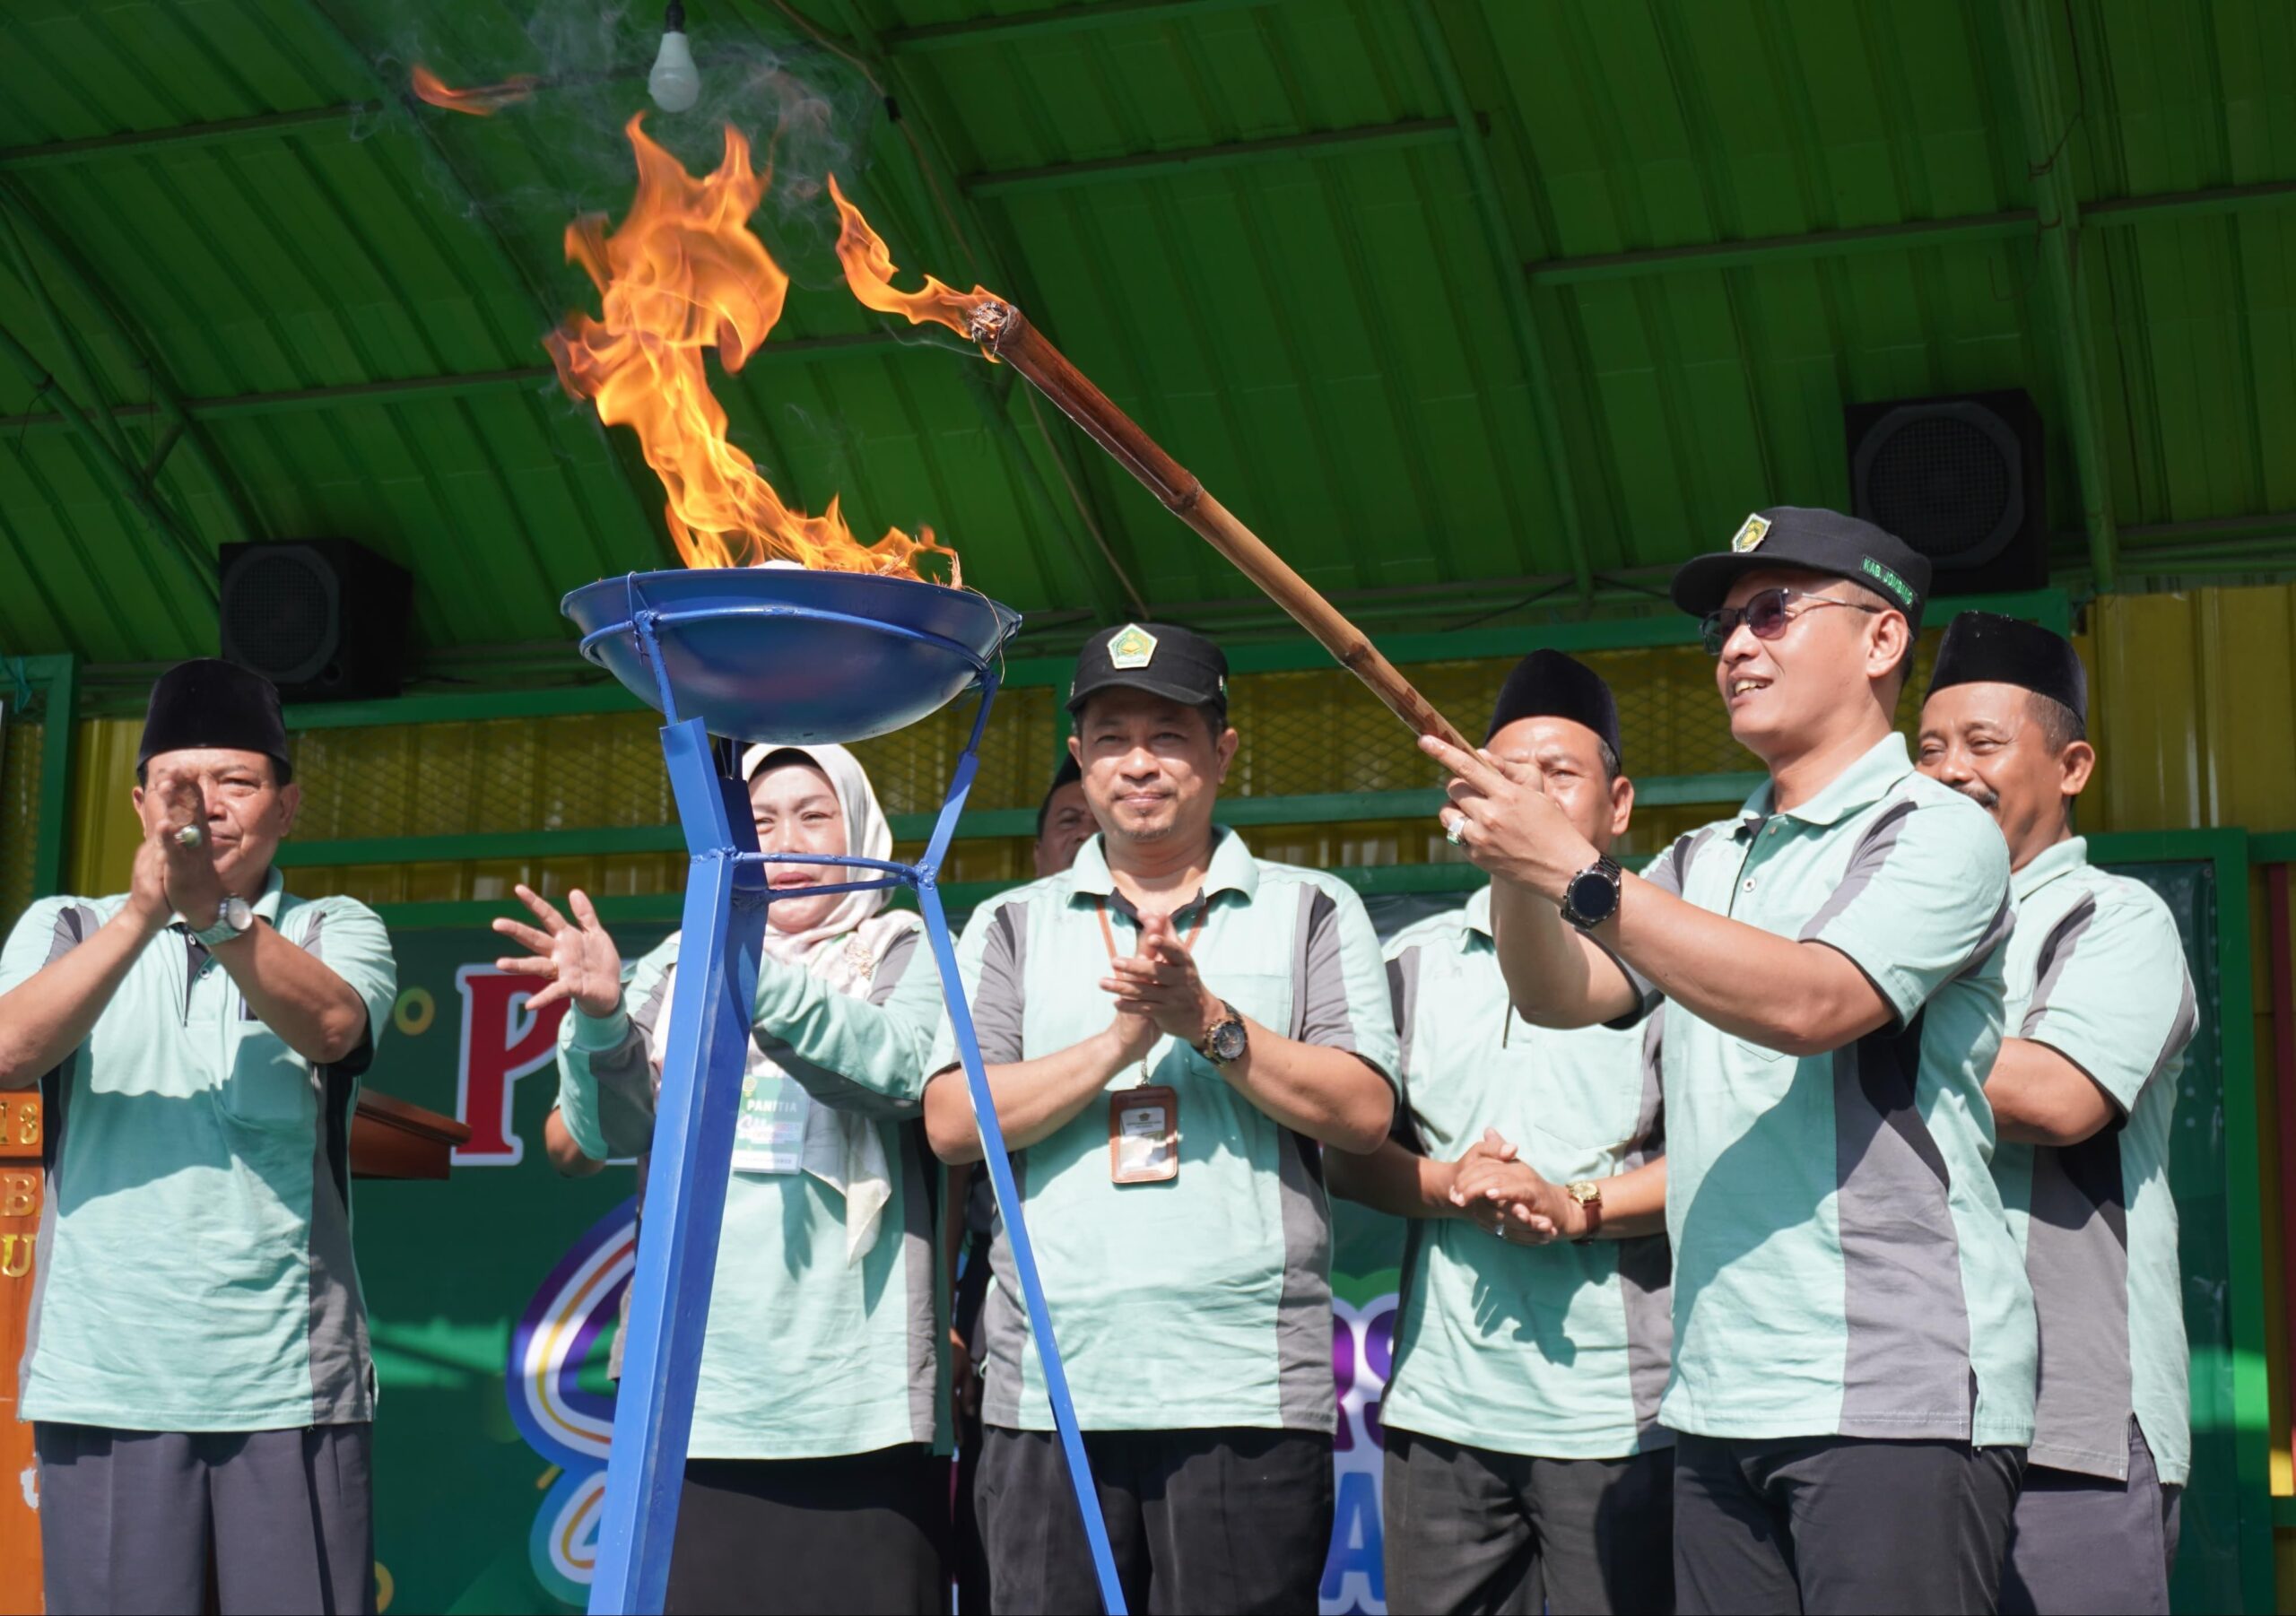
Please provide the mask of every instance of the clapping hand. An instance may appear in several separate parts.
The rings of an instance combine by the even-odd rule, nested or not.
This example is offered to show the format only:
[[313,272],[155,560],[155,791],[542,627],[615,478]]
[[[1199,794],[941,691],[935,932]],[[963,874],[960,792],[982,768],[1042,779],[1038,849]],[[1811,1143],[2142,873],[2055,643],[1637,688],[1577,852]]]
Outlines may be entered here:
[[[196,931],[214,925],[226,895],[215,862],[215,849],[203,788],[196,778],[170,770],[156,774],[143,796],[147,839],[157,846],[166,903]],[[187,840],[184,832],[196,828],[198,836]]]
[[542,930],[506,917],[494,919],[491,929],[527,948],[529,955],[498,958],[496,967],[506,973],[548,979],[526,1002],[529,1012],[569,999],[587,1016],[601,1020],[612,1015],[622,1001],[621,959],[614,942],[603,926],[590,899],[578,888],[567,897],[572,921],[523,883],[514,888],[517,897],[541,923]]
[[1193,1046],[1201,1044],[1212,1028],[1226,1017],[1224,1006],[1204,983],[1190,951],[1173,928],[1169,916],[1150,914],[1142,920],[1137,953],[1111,961],[1111,975],[1100,982],[1102,988],[1116,996],[1118,1013],[1145,1017],[1161,1031]]
[[1480,1140],[1454,1164],[1450,1200],[1465,1217],[1499,1238],[1517,1244],[1541,1245],[1558,1238],[1561,1228],[1560,1190],[1518,1158],[1516,1146],[1488,1127]]

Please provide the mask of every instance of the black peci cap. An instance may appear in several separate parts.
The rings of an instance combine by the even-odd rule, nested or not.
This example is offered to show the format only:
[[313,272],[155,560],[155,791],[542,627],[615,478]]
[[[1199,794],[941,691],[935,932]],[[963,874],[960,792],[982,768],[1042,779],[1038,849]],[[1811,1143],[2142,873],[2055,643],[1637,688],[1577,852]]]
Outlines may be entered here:
[[1700,617],[1720,607],[1735,581],[1751,571],[1783,569],[1813,572],[1857,582],[1899,608],[1918,633],[1931,578],[1929,559],[1873,524],[1828,509],[1778,506],[1747,517],[1726,551],[1695,557],[1677,569],[1670,589],[1676,607]]
[[1614,760],[1622,758],[1615,700],[1606,682],[1591,668],[1558,650],[1539,649],[1524,657],[1509,674],[1497,699],[1485,738],[1486,744],[1502,727],[1524,718],[1555,717],[1576,722],[1594,732],[1608,747]]
[[1952,618],[1941,639],[1928,694],[1956,685],[1974,683],[2000,683],[2021,687],[2053,699],[2073,711],[2085,725],[2087,719],[2086,672],[2071,641],[2049,630],[2018,619],[1987,612],[1966,611]]
[[1080,653],[1065,704],[1071,713],[1078,712],[1091,694],[1108,688],[1139,689],[1188,706],[1217,705],[1224,711],[1227,701],[1227,660],[1215,643],[1191,630],[1173,625],[1127,623],[1096,633]]
[[178,751],[213,749],[259,752],[274,759],[284,781],[290,765],[280,697],[274,686],[260,674],[222,659],[204,658],[180,663],[161,674],[152,686],[137,756],[139,774],[154,756]]

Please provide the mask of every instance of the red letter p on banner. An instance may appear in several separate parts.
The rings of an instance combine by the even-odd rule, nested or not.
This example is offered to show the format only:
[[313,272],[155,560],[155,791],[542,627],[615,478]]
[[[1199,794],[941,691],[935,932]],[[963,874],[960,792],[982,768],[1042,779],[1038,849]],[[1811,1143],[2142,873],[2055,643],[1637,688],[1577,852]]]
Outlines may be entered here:
[[469,1141],[451,1152],[456,1165],[515,1166],[523,1159],[523,1142],[514,1130],[513,1107],[515,1082],[552,1062],[566,1003],[563,1000],[539,1012],[529,1012],[526,1003],[540,985],[535,979],[508,974],[485,965],[467,965],[457,970],[456,984],[463,1003],[457,1116],[473,1130]]

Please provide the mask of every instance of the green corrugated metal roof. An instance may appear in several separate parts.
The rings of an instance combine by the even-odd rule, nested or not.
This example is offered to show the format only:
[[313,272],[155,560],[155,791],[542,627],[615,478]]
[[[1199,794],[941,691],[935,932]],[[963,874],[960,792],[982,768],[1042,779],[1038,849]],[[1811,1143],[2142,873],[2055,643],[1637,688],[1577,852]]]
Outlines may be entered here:
[[[2049,425],[2049,507],[2070,567],[2087,558],[2063,334],[2051,317],[2049,188],[2069,178],[2100,480],[2132,566],[2166,543],[2215,544],[2209,566],[2279,566],[2296,500],[2291,265],[2296,256],[2296,13],[2274,0],[1840,4],[1830,0],[1125,0],[1058,6],[900,0],[692,0],[689,24],[713,93],[762,140],[773,120],[760,52],[827,95],[831,118],[787,137],[761,230],[801,282],[774,343],[723,390],[739,441],[808,509],[839,493],[857,531],[928,522],[965,553],[969,578],[1054,627],[1148,604],[1218,622],[1257,612],[1248,586],[1086,442],[965,352],[881,326],[837,284],[819,176],[831,149],[902,265],[1001,289],[1301,570],[1378,621],[1434,625],[1505,608],[1587,568],[1605,589],[1639,583],[1770,500],[1844,501],[1843,403],[2022,385]],[[0,15],[0,201],[89,374],[0,251],[0,320],[36,374],[0,365],[0,650],[139,663],[213,647],[213,610],[178,553],[56,401],[112,413],[117,456],[140,464],[164,433],[170,391],[196,417],[153,482],[199,552],[241,536],[352,535],[413,566],[427,653],[558,640],[564,588],[666,556],[651,474],[555,389],[538,340],[561,311],[595,298],[560,249],[568,218],[628,201],[621,119],[642,102],[652,12],[599,22],[591,5],[468,6],[444,0],[14,0]],[[484,122],[405,103],[406,67],[420,56],[457,83],[540,71],[568,80]],[[698,114],[648,124],[693,162],[714,158],[713,122]]]

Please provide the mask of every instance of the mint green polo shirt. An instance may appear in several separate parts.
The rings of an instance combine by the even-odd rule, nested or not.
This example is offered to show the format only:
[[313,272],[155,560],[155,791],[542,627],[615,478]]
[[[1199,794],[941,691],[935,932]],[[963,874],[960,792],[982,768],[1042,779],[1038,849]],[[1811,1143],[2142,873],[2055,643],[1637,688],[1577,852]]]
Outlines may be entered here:
[[[762,960],[746,1079],[765,1092],[796,1083],[815,1100],[862,1118],[883,1149],[891,1191],[872,1246],[857,1263],[848,1259],[846,1196],[811,1172],[733,1171],[728,1182],[687,1453],[693,1458],[780,1460],[859,1454],[911,1442],[948,1448],[947,1395],[941,1367],[946,1304],[934,1229],[934,1161],[918,1120],[934,1016],[938,1013],[937,977],[918,930],[894,938],[874,967],[865,995],[841,993],[801,970]],[[596,1021],[576,1009],[561,1026],[559,1108],[570,1134],[595,1160],[640,1155],[651,1146],[657,1080],[650,1053],[674,987],[679,937],[674,934],[640,960],[614,1015]]]
[[[373,1417],[375,1387],[363,1299],[352,1255],[348,1140],[357,1087],[396,997],[396,967],[385,926],[367,907],[343,896],[306,901],[285,893],[274,870],[255,914],[348,982],[368,1008],[368,1041],[345,1063],[315,1067],[255,1016],[224,968],[177,922],[146,944],[81,1047],[43,1079],[47,1174],[19,1411],[21,1419],[152,1431],[245,1431],[366,1421]],[[15,925],[0,956],[0,993],[13,989],[93,934],[126,905],[118,896],[40,899]]]
[[1643,874],[1695,904],[1785,937],[1831,945],[1860,967],[1895,1013],[1892,1025],[1831,1053],[1801,1059],[1736,1038],[1669,1003],[1663,1032],[1675,1355],[1660,1418],[1675,1430],[1718,1438],[1774,1438],[1824,1435],[2025,1445],[2033,1434],[2035,1327],[2031,1289],[1989,1167],[1996,1138],[1984,1088],[2004,1030],[2004,944],[2013,921],[2006,848],[1992,819],[1971,800],[1916,772],[1894,733],[1876,743],[1799,809],[1777,812],[1766,784],[1738,814],[1683,836]]
[[[1380,1413],[1384,1425],[1491,1450],[1555,1459],[1613,1459],[1673,1444],[1673,1434],[1656,1423],[1669,1360],[1669,1255],[1665,1235],[1532,1247],[1505,1242],[1463,1218],[1408,1221],[1396,1353]],[[1552,1183],[1613,1177],[1659,1154],[1663,1126],[1656,1017],[1631,1031],[1601,1027],[1561,1032],[1531,1027],[1514,1013],[1492,939],[1488,887],[1460,908],[1416,924],[1390,941],[1387,966],[1399,1035],[1399,1138],[1430,1158],[1456,1160],[1492,1126],[1518,1147],[1519,1158]]]
[[[1187,1044],[1165,1037],[1148,1054],[1149,1080],[1178,1091],[1179,1171],[1171,1181],[1119,1186],[1111,1181],[1109,1106],[1097,1100],[1045,1139],[1013,1154],[1013,1166],[1082,1427],[1105,1430],[1244,1427],[1325,1431],[1334,1429],[1329,1211],[1318,1145],[1260,1112]],[[1396,1058],[1378,943],[1360,898],[1341,881],[1319,872],[1255,860],[1236,833],[1221,830],[1201,892],[1173,917],[1184,937],[1203,919],[1193,950],[1204,981],[1248,1018],[1298,1040],[1351,1052],[1387,1075]],[[1116,890],[1097,836],[1067,871],[991,899],[972,914],[959,960],[986,1064],[1015,1064],[1063,1050],[1109,1026],[1113,1001],[1098,985],[1110,967],[1097,907],[1103,902],[1118,951],[1136,950],[1136,913]],[[983,1419],[1004,1429],[1049,1429],[1053,1422],[1002,1217],[990,1249],[995,1282],[982,1311],[987,1360]],[[928,1069],[939,1072],[957,1060],[945,1021]],[[1111,1092],[1142,1081],[1136,1065],[1111,1081]]]
[[2180,936],[2168,907],[2145,885],[2090,865],[2083,838],[2050,847],[2013,877],[2020,917],[2006,955],[2009,1033],[2047,1046],[2081,1067],[2113,1103],[2115,1120],[2082,1144],[2058,1149],[2005,1142],[1992,1162],[2013,1233],[2023,1250],[2039,1318],[2039,1386],[2031,1464],[2126,1481],[2130,1418],[2141,1428],[2164,1484],[2183,1485],[2190,1468],[2188,1385],[2175,1205],[2169,1185],[2170,1125],[2187,1047],[2197,1026],[2196,1002]]

